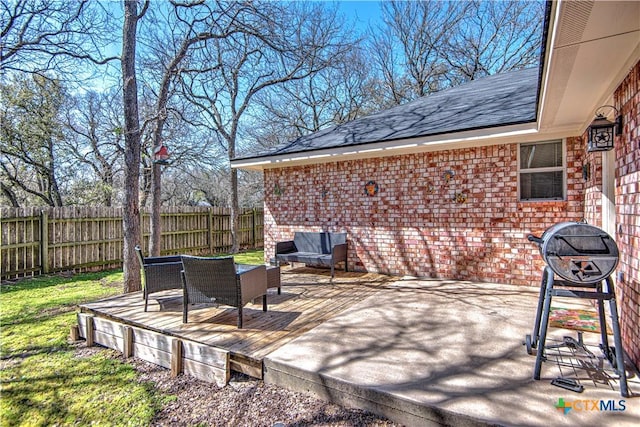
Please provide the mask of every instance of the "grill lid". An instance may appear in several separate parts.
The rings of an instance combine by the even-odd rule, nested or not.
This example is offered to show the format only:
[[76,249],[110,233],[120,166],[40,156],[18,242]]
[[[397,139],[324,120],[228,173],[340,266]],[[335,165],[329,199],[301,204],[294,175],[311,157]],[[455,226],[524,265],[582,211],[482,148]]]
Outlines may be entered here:
[[530,236],[529,240],[538,243],[541,255],[545,261],[554,272],[563,279],[577,283],[593,284],[602,281],[611,275],[617,266],[619,259],[619,253],[615,241],[605,232],[599,228],[582,222],[562,222],[554,225],[546,230],[540,238]]

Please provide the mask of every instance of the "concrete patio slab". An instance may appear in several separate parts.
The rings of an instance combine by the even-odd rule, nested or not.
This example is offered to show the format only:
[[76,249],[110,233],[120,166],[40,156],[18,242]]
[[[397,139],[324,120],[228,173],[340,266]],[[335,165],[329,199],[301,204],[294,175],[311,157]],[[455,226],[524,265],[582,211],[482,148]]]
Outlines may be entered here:
[[[264,380],[300,391],[307,391],[327,400],[372,411],[408,426],[443,425],[586,426],[640,426],[640,383],[636,374],[629,374],[628,380],[631,397],[621,398],[617,377],[598,348],[599,334],[584,333],[584,339],[595,356],[567,350],[548,351],[548,361],[543,363],[541,380],[535,382],[532,377],[535,356],[528,355],[522,343],[525,335],[532,332],[539,289],[482,283],[402,279],[355,305],[349,310],[315,328],[268,355],[264,362]],[[577,393],[551,385],[551,380],[559,376],[578,379],[585,392]],[[576,336],[576,332],[563,329],[549,328],[550,338],[560,341],[564,335]],[[554,297],[554,303],[565,301]]]

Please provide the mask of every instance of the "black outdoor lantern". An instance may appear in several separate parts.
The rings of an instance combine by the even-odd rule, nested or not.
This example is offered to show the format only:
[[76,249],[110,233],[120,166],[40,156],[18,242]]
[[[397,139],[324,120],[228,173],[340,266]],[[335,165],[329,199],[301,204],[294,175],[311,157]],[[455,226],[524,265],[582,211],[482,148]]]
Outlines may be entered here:
[[603,113],[596,112],[596,117],[588,128],[588,143],[587,152],[603,151],[608,151],[614,148],[614,140],[615,135],[620,135],[622,131],[622,117],[615,108],[615,107],[607,105],[599,108],[599,110],[605,107],[613,108],[616,112],[617,116],[615,122],[609,121]]
[[153,162],[154,164],[167,165],[169,164],[169,159],[170,155],[166,147],[167,146],[161,145],[157,147],[154,149]]

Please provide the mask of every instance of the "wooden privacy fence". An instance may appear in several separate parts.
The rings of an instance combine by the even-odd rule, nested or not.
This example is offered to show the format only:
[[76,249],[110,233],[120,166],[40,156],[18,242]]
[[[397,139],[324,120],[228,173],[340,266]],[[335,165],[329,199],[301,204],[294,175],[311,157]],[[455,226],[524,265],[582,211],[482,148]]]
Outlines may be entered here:
[[[63,207],[59,208],[0,208],[0,280],[68,270],[83,271],[93,269],[119,268],[122,264],[123,235],[122,224],[122,208]],[[161,254],[214,254],[230,251],[232,243],[230,210],[226,208],[184,207],[168,207],[161,210],[162,231]],[[240,215],[238,239],[241,248],[254,248],[263,246],[263,210],[246,210]],[[145,212],[140,217],[144,254],[148,253],[150,221],[149,213]]]

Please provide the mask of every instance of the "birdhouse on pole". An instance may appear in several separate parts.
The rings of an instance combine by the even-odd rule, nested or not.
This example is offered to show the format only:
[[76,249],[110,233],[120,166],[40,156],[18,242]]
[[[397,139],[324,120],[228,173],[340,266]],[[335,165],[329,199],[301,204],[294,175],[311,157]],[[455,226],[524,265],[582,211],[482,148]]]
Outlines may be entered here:
[[169,158],[170,156],[168,150],[165,146],[161,144],[157,147],[154,149],[153,160],[153,164],[168,165],[169,163]]

